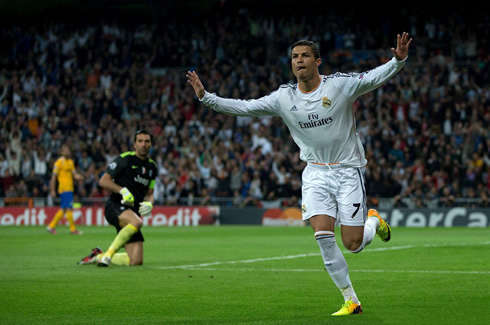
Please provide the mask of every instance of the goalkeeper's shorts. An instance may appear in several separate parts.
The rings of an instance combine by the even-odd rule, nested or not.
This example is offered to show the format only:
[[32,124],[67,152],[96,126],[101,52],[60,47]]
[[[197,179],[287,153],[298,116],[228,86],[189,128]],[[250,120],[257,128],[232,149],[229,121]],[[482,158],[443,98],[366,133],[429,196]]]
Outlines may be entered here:
[[[119,203],[109,199],[105,207],[105,217],[109,224],[115,227],[118,233],[122,229],[119,223],[119,218],[120,214],[126,210],[131,210],[130,208]],[[132,236],[128,243],[144,241],[143,235],[140,230]]]

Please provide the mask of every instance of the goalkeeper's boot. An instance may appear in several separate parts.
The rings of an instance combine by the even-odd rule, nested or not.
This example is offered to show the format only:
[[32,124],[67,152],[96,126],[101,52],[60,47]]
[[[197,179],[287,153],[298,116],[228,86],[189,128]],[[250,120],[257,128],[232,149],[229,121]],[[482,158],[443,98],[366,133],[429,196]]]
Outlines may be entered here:
[[92,249],[91,253],[87,256],[81,259],[77,264],[80,265],[94,264],[96,261],[97,255],[101,254],[103,253],[101,249],[97,247],[93,249]]
[[362,310],[361,303],[357,304],[350,299],[348,301],[344,303],[340,309],[336,312],[331,315],[333,316],[344,316],[354,314],[362,314]]
[[58,234],[57,233],[55,229],[48,226],[47,225],[46,229],[48,232],[54,235],[54,234]]
[[75,235],[83,235],[83,232],[78,230],[73,230],[75,231],[70,231],[70,234]]
[[97,263],[97,266],[102,267],[108,267],[110,265],[111,259],[111,255],[110,257],[107,253],[103,255]]
[[377,235],[385,242],[388,242],[391,238],[391,228],[388,223],[384,220],[382,219],[377,210],[373,209],[369,209],[368,214],[368,218],[371,217],[375,217],[379,219],[380,225],[377,231]]

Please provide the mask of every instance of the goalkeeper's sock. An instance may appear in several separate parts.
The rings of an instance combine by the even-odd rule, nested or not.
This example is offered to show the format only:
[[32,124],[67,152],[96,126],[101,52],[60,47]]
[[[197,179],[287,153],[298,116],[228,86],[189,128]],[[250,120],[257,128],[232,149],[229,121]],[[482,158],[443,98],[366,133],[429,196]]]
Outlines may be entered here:
[[76,231],[76,227],[74,221],[73,215],[73,211],[72,210],[68,210],[66,214],[66,218],[67,218],[69,225],[70,232],[72,232]]
[[112,258],[112,257],[121,247],[127,243],[134,234],[138,232],[138,228],[137,228],[131,224],[128,224],[120,230],[114,240],[105,254],[106,255]]
[[325,266],[325,267],[335,284],[342,293],[346,301],[352,297],[353,302],[359,301],[353,289],[348,272],[348,267],[345,258],[336,243],[335,234],[331,231],[319,231],[314,234],[320,249]]
[[[125,252],[123,253],[116,253],[112,256],[111,260],[111,264],[122,266],[129,266],[130,264],[130,260],[129,255]],[[101,253],[96,256],[96,261],[98,262],[104,255],[104,253]]]
[[122,266],[129,266],[130,264],[130,259],[127,253],[125,252],[123,253],[115,253],[112,258],[111,260],[111,264]]
[[60,211],[59,209],[50,223],[49,226],[52,229],[54,229],[58,223],[63,217],[63,211],[61,208]]

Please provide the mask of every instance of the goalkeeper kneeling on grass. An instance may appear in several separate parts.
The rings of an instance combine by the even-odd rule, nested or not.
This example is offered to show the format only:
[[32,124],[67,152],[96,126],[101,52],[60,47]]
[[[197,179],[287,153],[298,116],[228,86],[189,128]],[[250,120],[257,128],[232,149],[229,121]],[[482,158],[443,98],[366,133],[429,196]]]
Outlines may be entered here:
[[[143,224],[142,217],[150,216],[154,203],[153,192],[154,184],[158,171],[156,163],[151,159],[149,155],[152,144],[152,135],[145,130],[138,130],[134,136],[134,151],[123,153],[114,160],[107,168],[99,183],[101,187],[111,192],[110,197],[105,207],[105,219],[117,229],[117,235],[105,253],[97,247],[93,249],[90,254],[82,259],[78,264],[95,264],[99,266],[120,265],[143,265],[143,236],[140,230]],[[124,246],[126,253],[116,253]]]

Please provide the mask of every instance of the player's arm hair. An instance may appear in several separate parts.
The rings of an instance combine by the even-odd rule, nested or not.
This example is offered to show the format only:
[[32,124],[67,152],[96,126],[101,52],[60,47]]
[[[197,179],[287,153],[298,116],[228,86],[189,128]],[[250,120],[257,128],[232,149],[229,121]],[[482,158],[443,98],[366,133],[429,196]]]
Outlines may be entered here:
[[53,172],[50,180],[50,190],[56,192],[56,184],[57,174]]
[[80,173],[79,174],[75,168],[72,173],[75,180],[80,180],[84,178],[83,174]]
[[149,188],[144,198],[145,201],[148,201],[152,203],[153,206],[154,203],[154,197],[153,192],[154,194],[154,190],[153,188]]
[[99,181],[99,185],[103,188],[107,190],[115,193],[119,193],[122,188],[122,187],[117,184],[112,180],[112,176],[105,172]]

